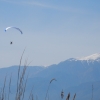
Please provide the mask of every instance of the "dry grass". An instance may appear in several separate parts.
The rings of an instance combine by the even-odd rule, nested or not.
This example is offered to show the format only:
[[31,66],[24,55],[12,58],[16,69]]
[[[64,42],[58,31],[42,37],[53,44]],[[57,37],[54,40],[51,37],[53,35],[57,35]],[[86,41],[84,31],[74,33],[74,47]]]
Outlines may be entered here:
[[[18,69],[17,85],[16,89],[15,100],[24,100],[25,99],[25,95],[26,87],[29,74],[28,76],[27,74],[27,77],[25,77],[26,71],[28,67],[31,62],[29,64],[27,59],[26,58],[23,69],[21,70],[22,63],[22,59],[25,51],[25,48],[22,54],[20,59],[20,63]],[[12,75],[12,73],[9,80],[9,84],[8,93],[5,92],[7,92],[5,86],[6,86],[7,74],[6,75],[4,81],[3,87],[1,88],[0,95],[0,100],[10,100],[11,89]],[[56,79],[54,78],[50,80],[47,90],[45,98],[45,100],[47,100],[48,93],[49,92],[50,84],[54,81],[56,81]],[[33,86],[32,89],[30,92],[28,100],[34,100],[33,91]],[[61,95],[61,99],[63,99],[64,95],[64,93],[62,89]],[[66,98],[66,100],[69,100],[70,98],[70,94],[69,92]],[[76,93],[73,98],[73,100],[75,100],[76,96]],[[38,99],[37,97],[36,99]],[[49,100],[49,97],[48,99]]]
[[54,78],[50,80],[47,90],[45,98],[45,100],[47,99],[47,97],[50,85],[52,82],[52,81],[56,80],[54,81],[58,81]]
[[66,98],[66,100],[69,100],[70,96],[70,94],[69,92]]
[[75,100],[76,94],[75,92],[73,99],[74,100]]
[[[22,54],[20,59],[20,63],[18,68],[18,72],[17,85],[16,91],[15,100],[24,100],[24,98],[26,87],[27,82],[28,78],[28,74],[26,78],[25,79],[25,75],[28,65],[31,64],[26,62],[29,60],[26,59],[24,66],[21,72],[21,69],[20,71],[21,67],[22,60],[25,50],[25,48]],[[3,87],[1,88],[0,95],[0,100],[10,100],[11,86],[12,78],[12,74],[11,74],[9,82],[9,86],[8,93],[6,93],[6,87],[5,89],[6,83],[7,75],[5,76],[4,83]],[[29,100],[33,100],[33,97],[32,90],[29,96]]]

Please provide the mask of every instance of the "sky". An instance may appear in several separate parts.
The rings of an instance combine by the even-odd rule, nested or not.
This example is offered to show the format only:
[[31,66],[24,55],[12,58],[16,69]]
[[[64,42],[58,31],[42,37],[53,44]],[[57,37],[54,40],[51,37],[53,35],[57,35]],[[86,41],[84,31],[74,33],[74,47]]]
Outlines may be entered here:
[[[48,66],[53,64],[57,64],[61,62],[70,58],[82,57],[91,55],[95,53],[100,53],[100,5],[100,0],[0,0],[0,67],[7,67],[15,65],[19,65],[20,58],[25,48],[25,51],[22,62],[23,65],[27,59],[27,62],[31,62],[30,66]],[[6,32],[4,31],[7,26],[15,26],[19,28],[23,31],[23,34],[20,34],[20,32],[14,29],[10,29]],[[10,41],[14,41],[12,45],[10,45]]]

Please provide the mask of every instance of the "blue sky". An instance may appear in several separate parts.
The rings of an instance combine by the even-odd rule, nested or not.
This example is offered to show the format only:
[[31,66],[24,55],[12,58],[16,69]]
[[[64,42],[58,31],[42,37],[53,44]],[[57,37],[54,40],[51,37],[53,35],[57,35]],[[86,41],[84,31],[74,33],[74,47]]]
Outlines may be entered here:
[[[23,64],[26,58],[28,58],[29,63],[31,61],[33,62],[29,65],[40,65],[47,66],[52,64],[56,64],[69,58],[76,57],[81,57],[90,55],[96,53],[100,53],[100,22],[100,5],[99,7],[100,1],[98,0],[47,0],[0,0],[0,36],[0,44],[1,48],[0,53],[0,67],[5,67],[19,64],[19,59],[25,47],[26,49],[23,59]],[[23,31],[23,35],[22,35],[17,31],[13,29],[10,29],[6,32],[4,32],[4,29],[9,26],[14,26],[18,27]],[[13,41],[13,45],[9,45],[10,41]]]

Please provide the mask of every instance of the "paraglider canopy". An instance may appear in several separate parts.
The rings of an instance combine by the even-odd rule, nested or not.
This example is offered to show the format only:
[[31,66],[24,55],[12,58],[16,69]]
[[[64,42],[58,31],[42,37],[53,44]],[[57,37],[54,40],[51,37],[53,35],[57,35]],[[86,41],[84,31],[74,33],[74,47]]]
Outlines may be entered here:
[[17,30],[20,31],[21,34],[23,34],[23,33],[19,28],[12,26],[8,27],[5,29],[5,33],[8,29],[13,28]]

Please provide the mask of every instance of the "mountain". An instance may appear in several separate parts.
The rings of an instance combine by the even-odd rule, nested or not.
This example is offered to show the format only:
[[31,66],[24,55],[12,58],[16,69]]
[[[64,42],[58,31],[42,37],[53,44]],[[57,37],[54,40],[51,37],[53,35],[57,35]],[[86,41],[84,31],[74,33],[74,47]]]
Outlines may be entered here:
[[94,61],[100,61],[100,53],[97,53],[86,57],[80,58],[77,60],[81,60]]
[[[28,74],[28,77],[26,91],[26,95],[24,96],[28,97],[28,95],[30,92],[33,86],[34,86],[33,90],[34,98],[37,98],[43,100],[45,99],[48,87],[49,87],[47,98],[48,98],[52,100],[59,99],[57,100],[61,99],[60,94],[63,89],[64,93],[64,100],[65,100],[69,92],[70,92],[71,97],[70,98],[71,100],[76,92],[76,99],[79,100],[87,100],[92,99],[92,95],[94,100],[100,99],[100,95],[99,97],[100,91],[100,54],[98,53],[95,54],[86,57],[78,58],[71,58],[61,62],[60,63],[51,65],[47,67],[39,66],[29,66],[26,71],[25,75],[25,79],[26,78]],[[8,85],[11,74],[12,72],[12,79],[11,88],[13,93],[12,94],[12,98],[16,91],[16,86],[18,75],[18,66],[11,66],[13,67],[1,68],[0,71],[0,86],[2,89],[4,82],[5,76],[7,76],[6,83],[6,88],[10,87]],[[57,80],[55,81],[54,79],[50,85],[50,80],[54,78],[55,78]],[[21,67],[21,71],[19,72],[22,72],[24,67],[22,65]]]

